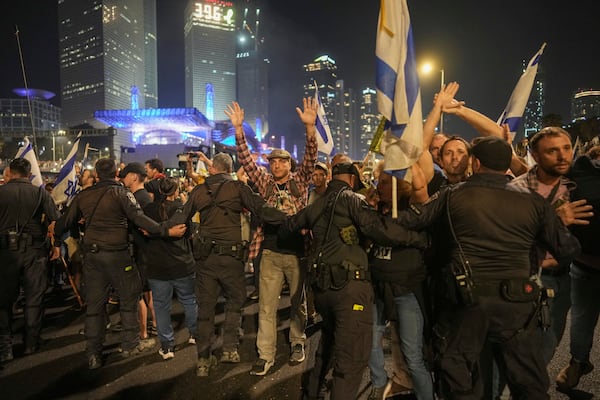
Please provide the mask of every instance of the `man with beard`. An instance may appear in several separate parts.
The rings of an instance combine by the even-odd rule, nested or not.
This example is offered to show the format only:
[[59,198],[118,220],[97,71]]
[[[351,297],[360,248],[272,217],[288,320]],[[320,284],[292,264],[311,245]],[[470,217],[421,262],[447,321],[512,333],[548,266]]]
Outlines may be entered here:
[[[579,218],[589,218],[591,207],[585,205],[585,200],[570,203],[570,192],[575,188],[575,184],[564,176],[569,172],[573,157],[573,150],[569,133],[560,127],[545,127],[530,139],[530,151],[537,164],[526,173],[513,180],[510,184],[518,187],[527,188],[541,195],[552,205],[565,224],[584,224],[588,222]],[[547,253],[538,251],[532,257],[532,270],[537,273],[537,268],[541,266],[541,280],[544,287],[554,293],[554,297],[549,298],[549,302],[551,318],[551,328],[543,333],[543,347],[544,359],[547,365],[551,360],[555,350],[563,335],[567,314],[571,305],[570,298],[570,278],[569,274],[571,259],[563,259],[559,262]],[[566,215],[572,215],[575,219],[571,221],[566,220]]]

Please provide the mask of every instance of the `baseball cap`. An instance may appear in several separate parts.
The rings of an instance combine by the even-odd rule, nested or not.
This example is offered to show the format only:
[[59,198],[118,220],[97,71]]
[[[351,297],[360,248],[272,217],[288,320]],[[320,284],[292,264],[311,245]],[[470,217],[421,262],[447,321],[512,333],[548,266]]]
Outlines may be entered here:
[[273,149],[269,155],[267,155],[267,159],[270,160],[274,158],[289,159],[291,159],[291,156],[289,152],[283,149]]
[[327,165],[325,163],[321,162],[316,162],[315,164],[315,168],[318,168],[324,171],[326,175],[327,175],[329,171]]
[[147,174],[145,168],[141,163],[136,162],[132,162],[128,164],[120,171],[119,175],[120,179],[126,177],[128,173],[133,173],[141,175],[143,177],[147,176]]

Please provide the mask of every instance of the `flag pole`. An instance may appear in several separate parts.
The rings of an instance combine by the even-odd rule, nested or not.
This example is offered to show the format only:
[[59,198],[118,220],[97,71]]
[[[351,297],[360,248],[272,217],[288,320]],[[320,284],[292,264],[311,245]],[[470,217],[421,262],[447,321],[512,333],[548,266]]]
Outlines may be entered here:
[[30,95],[28,88],[28,86],[24,64],[21,46],[20,42],[18,26],[16,24],[15,27],[16,31],[15,34],[17,42],[19,54],[21,67],[24,83],[27,101],[29,111],[30,115],[31,125],[32,130],[33,144],[34,151],[37,156],[38,150],[36,138],[35,125],[33,116],[33,112],[31,104]]
[[392,218],[396,218],[398,217],[397,204],[398,199],[397,198],[397,179],[396,177],[392,175]]

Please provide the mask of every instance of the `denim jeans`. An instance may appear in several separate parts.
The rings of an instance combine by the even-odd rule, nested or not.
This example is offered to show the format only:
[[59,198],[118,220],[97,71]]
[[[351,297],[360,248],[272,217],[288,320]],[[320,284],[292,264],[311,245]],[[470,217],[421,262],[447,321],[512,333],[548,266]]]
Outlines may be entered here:
[[382,341],[385,332],[386,322],[383,313],[383,305],[380,301],[376,299],[373,315],[373,332],[371,352],[369,361],[370,377],[372,385],[377,388],[385,387],[388,377],[385,367],[385,360]]
[[183,307],[184,311],[186,325],[189,330],[191,336],[196,337],[197,315],[197,305],[195,291],[195,273],[185,277],[172,280],[166,280],[148,279],[149,284],[153,295],[153,300],[157,321],[157,331],[159,339],[163,348],[173,348],[175,341],[173,329],[171,321],[171,307],[174,289],[178,300]]
[[581,268],[574,264],[571,267],[571,300],[572,304],[571,309],[570,348],[572,358],[576,361],[582,363],[588,362],[590,353],[593,343],[594,333],[597,323],[600,311],[600,303],[597,298],[600,288],[600,270],[594,270],[587,268]]
[[550,311],[551,327],[542,333],[543,355],[547,366],[554,356],[555,350],[562,338],[565,328],[567,315],[571,305],[571,280],[568,272],[559,276],[549,275],[542,273],[541,278],[544,287],[553,289],[554,293],[554,297],[548,300]]
[[[432,378],[425,364],[423,353],[423,335],[424,317],[420,306],[414,293],[408,293],[394,298],[398,319],[397,324],[401,350],[405,357],[409,373],[413,381],[414,391],[417,399],[433,399],[434,394]],[[383,351],[375,349],[376,345],[381,346],[381,336],[384,329],[381,325],[382,321],[378,321],[374,316],[373,343],[369,365],[371,369],[371,379],[375,387],[384,386],[388,376],[383,368]],[[377,310],[376,315],[380,313],[380,304],[376,303]],[[379,336],[378,340],[375,336]]]

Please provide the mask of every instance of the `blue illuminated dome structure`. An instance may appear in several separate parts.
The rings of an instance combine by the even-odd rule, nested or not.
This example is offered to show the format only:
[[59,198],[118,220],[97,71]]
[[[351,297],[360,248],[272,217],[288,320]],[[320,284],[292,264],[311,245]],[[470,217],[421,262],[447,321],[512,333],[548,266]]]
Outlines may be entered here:
[[29,88],[16,88],[11,91],[19,96],[23,97],[36,98],[47,100],[49,100],[54,97],[55,97],[55,93],[45,90],[41,89]]

